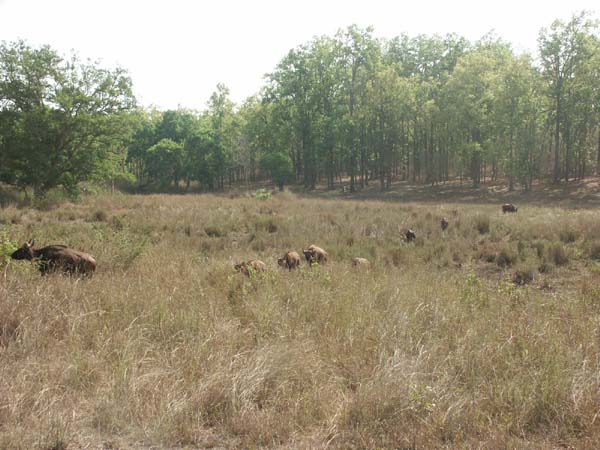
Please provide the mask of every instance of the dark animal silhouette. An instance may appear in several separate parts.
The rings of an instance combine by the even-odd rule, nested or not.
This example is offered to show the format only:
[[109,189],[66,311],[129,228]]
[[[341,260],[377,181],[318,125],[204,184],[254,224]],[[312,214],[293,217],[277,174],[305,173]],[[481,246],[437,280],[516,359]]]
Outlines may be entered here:
[[412,229],[408,229],[405,234],[406,240],[406,241],[410,243],[416,239],[416,235],[414,231]]
[[289,251],[281,258],[277,260],[279,266],[283,267],[287,267],[290,271],[300,266],[301,259],[298,253],[294,251]]
[[234,265],[234,269],[249,277],[253,273],[264,272],[266,269],[266,265],[263,261],[257,260],[251,260],[249,261],[240,263]]
[[517,212],[518,208],[513,205],[514,204],[508,203],[502,205],[502,211],[503,213],[512,212],[512,213]]
[[42,275],[55,271],[62,271],[66,273],[73,274],[91,275],[95,271],[97,264],[94,258],[89,254],[68,247],[63,245],[51,245],[37,249],[34,248],[35,241],[31,240],[25,243],[17,250],[11,254],[11,258],[17,260],[34,260],[38,262],[39,268]]
[[321,248],[316,246],[314,244],[309,246],[307,250],[302,250],[308,263],[311,264],[314,262],[316,262],[320,264],[324,264],[328,262],[329,256],[327,252]]
[[441,223],[440,221],[442,231],[444,231],[448,228],[449,224],[448,219],[444,217],[444,218],[441,219]]

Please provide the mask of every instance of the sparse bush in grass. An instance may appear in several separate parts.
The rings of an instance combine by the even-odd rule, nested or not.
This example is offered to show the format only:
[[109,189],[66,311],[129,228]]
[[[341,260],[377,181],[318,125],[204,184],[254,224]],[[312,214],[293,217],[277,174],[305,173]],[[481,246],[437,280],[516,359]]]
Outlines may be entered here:
[[108,219],[108,214],[103,210],[96,210],[92,215],[92,221],[99,222],[106,222]]
[[490,220],[488,216],[481,215],[477,215],[474,219],[475,227],[480,234],[485,234],[489,232],[490,230]]
[[554,269],[554,265],[551,263],[547,261],[543,261],[538,268],[538,271],[541,273],[547,274],[552,273]]
[[559,233],[560,240],[564,243],[572,243],[576,241],[578,237],[578,232],[574,229],[569,227],[569,228],[562,229]]
[[561,243],[554,243],[549,247],[548,251],[548,255],[551,261],[557,266],[561,266],[566,264],[570,261],[566,251],[564,247]]
[[503,248],[498,254],[496,258],[496,262],[498,266],[503,267],[503,268],[512,266],[517,260],[518,256],[513,250],[507,248]]
[[600,260],[600,242],[599,240],[595,240],[590,244],[588,253],[590,258],[597,260]]
[[207,236],[215,238],[216,237],[222,237],[226,235],[226,232],[220,227],[215,225],[205,226],[204,231]]
[[520,268],[513,273],[511,277],[512,282],[518,285],[523,285],[531,283],[534,279],[534,270],[531,268]]
[[545,249],[545,245],[543,241],[537,241],[533,244],[533,248],[535,249],[537,257],[541,259],[542,258],[544,257]]

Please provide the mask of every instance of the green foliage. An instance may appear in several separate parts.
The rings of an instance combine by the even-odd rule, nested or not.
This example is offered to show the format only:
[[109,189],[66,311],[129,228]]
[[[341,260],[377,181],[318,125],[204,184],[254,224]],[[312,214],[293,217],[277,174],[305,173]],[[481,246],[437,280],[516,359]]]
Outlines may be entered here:
[[92,178],[103,172],[115,173],[125,158],[124,146],[131,129],[127,117],[134,104],[130,80],[123,69],[108,70],[89,63],[84,63],[74,56],[66,61],[49,47],[33,48],[22,42],[0,44],[0,96],[3,100],[0,106],[0,152],[3,156],[1,177],[3,181],[25,188],[31,186],[36,194],[43,193],[54,187],[62,186],[76,196],[78,183]]
[[0,231],[0,268],[9,262],[11,253],[18,249],[19,245],[15,242],[11,241],[8,235],[8,231],[9,230],[5,229]]
[[255,198],[259,200],[266,200],[270,198],[271,198],[271,192],[268,190],[264,188],[259,188],[261,189],[257,189],[255,193]]
[[261,169],[269,173],[273,181],[279,188],[282,192],[284,185],[293,180],[294,174],[292,162],[289,156],[282,153],[271,153],[264,155],[260,162]]

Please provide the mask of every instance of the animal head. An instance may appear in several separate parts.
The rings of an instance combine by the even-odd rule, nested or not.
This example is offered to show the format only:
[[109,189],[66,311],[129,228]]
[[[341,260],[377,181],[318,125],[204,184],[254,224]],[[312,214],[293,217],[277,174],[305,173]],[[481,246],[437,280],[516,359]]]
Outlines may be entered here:
[[282,267],[285,267],[287,263],[285,257],[281,258],[278,258],[277,261],[278,265]]
[[410,242],[416,239],[416,235],[414,231],[410,229],[408,230],[407,230],[405,235],[406,237],[407,242]]
[[17,260],[23,260],[25,259],[30,260],[34,258],[33,247],[35,242],[33,239],[28,242],[24,243],[21,247],[11,254],[11,258]]
[[308,263],[312,263],[314,259],[314,255],[315,256],[313,251],[309,249],[310,250],[303,250],[303,253]]
[[448,227],[449,223],[447,217],[446,219],[445,217],[441,219],[441,226],[442,230],[444,230]]

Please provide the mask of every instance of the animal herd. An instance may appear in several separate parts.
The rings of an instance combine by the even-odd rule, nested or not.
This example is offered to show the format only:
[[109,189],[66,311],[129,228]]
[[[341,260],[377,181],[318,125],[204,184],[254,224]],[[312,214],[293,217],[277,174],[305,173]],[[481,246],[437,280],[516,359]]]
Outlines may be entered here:
[[[58,270],[68,274],[91,275],[95,270],[97,265],[96,261],[90,254],[70,248],[64,245],[51,245],[36,249],[34,240],[30,240],[11,254],[11,259],[36,261],[42,276]],[[329,254],[322,248],[315,245],[311,245],[302,253],[309,265],[317,264],[322,265],[327,263],[330,259]],[[263,261],[257,260],[242,262],[234,265],[234,269],[247,276],[255,272],[265,271],[267,267]],[[290,271],[299,267],[301,263],[301,256],[295,251],[289,251],[277,260],[278,265]],[[355,257],[352,261],[352,266],[366,268],[372,267],[370,261],[361,257]],[[517,212],[517,207],[510,203],[506,203],[501,206],[503,214]],[[416,238],[415,230],[409,229],[404,234],[407,243],[413,242]],[[440,222],[441,230],[445,231],[449,225],[448,219],[444,217]]]

